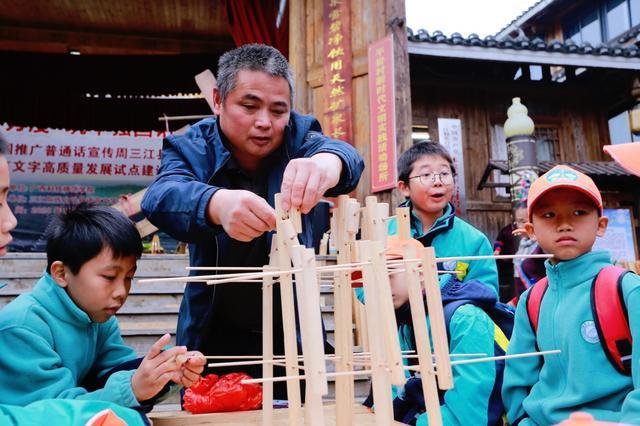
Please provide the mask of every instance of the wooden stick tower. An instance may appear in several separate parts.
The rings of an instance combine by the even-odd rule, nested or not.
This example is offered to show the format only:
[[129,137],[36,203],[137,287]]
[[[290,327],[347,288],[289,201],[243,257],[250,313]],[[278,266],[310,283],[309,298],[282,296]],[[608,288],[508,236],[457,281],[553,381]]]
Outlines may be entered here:
[[[451,362],[439,284],[436,258],[433,248],[410,245],[409,209],[397,208],[398,239],[403,247],[403,260],[387,261],[385,256],[389,205],[377,202],[376,197],[367,197],[363,209],[357,201],[346,196],[340,196],[331,221],[331,235],[337,249],[337,266],[317,266],[313,249],[300,245],[297,236],[301,231],[300,213],[296,211],[283,212],[279,193],[275,199],[277,230],[273,236],[270,263],[262,268],[247,268],[247,272],[148,280],[153,281],[186,281],[213,284],[240,282],[261,282],[263,291],[263,357],[237,356],[240,361],[208,364],[212,366],[262,364],[263,377],[245,382],[263,384],[262,425],[274,425],[273,386],[274,381],[286,381],[288,400],[287,425],[326,425],[323,398],[328,392],[328,377],[336,377],[335,425],[346,426],[354,424],[354,375],[371,375],[375,404],[375,425],[382,426],[393,424],[393,406],[391,398],[391,385],[403,385],[406,380],[405,370],[420,371],[429,424],[435,426],[442,424],[438,391],[453,388],[451,364],[494,361],[496,356]],[[401,353],[389,278],[389,265],[405,270],[416,344],[416,356]],[[361,270],[364,293],[369,352],[353,353],[352,274]],[[320,275],[332,273],[335,311],[335,355],[325,355],[320,300]],[[285,355],[273,356],[273,285],[280,284]],[[299,357],[296,333],[296,302],[302,353]],[[431,329],[431,342],[427,328],[423,293],[426,297]],[[273,366],[285,366],[285,377],[274,377]],[[301,403],[300,380],[305,380],[305,405]],[[409,356],[418,358],[418,365],[408,366],[405,362]],[[335,373],[327,373],[326,362],[335,363]],[[355,241],[359,228],[363,239]],[[364,371],[354,368],[364,364]],[[541,353],[518,355],[535,356]],[[213,270],[226,268],[207,268]]]

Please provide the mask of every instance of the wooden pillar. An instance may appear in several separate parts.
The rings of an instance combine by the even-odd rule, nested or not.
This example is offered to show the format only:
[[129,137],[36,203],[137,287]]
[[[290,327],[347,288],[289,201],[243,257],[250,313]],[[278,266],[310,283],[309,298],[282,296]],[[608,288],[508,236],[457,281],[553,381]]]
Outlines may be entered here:
[[[411,95],[411,89],[408,48],[405,2],[404,0],[386,0],[386,18],[387,32],[393,33],[394,45],[395,99],[396,125],[396,144],[398,156],[412,146],[411,136],[412,126]],[[404,200],[395,192],[389,191],[396,196],[389,196],[390,200],[384,200],[383,197],[379,197],[380,201],[384,201],[389,202],[394,207]]]
[[[353,144],[364,157],[367,166],[356,192],[357,199],[363,203],[366,196],[371,194],[370,180],[368,175],[370,168],[370,149],[367,60],[367,51],[368,45],[390,33],[394,34],[395,98],[396,122],[396,142],[398,154],[411,147],[411,110],[408,42],[406,33],[405,0],[343,0],[350,2],[351,47],[353,68],[352,83]],[[322,0],[300,0],[289,3],[290,35],[289,61],[293,69],[296,88],[294,103],[294,109],[300,112],[312,114],[322,122],[324,128],[328,128],[325,118],[326,112],[324,85],[329,83],[330,76],[326,76],[324,68],[323,21]],[[388,202],[395,207],[400,200],[392,199],[390,191],[377,194],[379,202]]]
[[289,1],[289,57],[288,59],[292,69],[295,88],[295,95],[293,101],[293,109],[297,112],[305,114],[309,113],[308,108],[308,102],[309,94],[307,80],[306,47],[305,11],[306,9],[304,1]]

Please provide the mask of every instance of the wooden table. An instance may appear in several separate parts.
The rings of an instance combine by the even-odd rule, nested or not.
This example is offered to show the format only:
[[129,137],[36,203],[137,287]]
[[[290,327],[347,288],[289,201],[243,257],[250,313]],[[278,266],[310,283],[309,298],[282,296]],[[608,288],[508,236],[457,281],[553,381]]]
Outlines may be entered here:
[[[262,411],[260,410],[242,412],[199,414],[195,415],[182,411],[153,412],[149,414],[154,426],[182,426],[205,425],[241,426],[254,425],[258,426],[262,424]],[[375,416],[365,407],[361,405],[354,405],[354,425],[375,425]],[[287,409],[274,409],[274,426],[288,426]],[[328,405],[324,407],[325,413],[325,420],[327,425],[335,425],[335,405]],[[396,422],[397,425],[402,425]]]

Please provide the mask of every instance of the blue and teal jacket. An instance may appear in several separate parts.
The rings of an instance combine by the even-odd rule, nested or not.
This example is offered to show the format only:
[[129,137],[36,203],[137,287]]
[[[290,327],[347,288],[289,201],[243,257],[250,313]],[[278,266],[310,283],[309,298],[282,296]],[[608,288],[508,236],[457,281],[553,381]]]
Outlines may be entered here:
[[103,388],[90,392],[82,386],[83,382],[103,378],[119,365],[136,358],[135,352],[123,342],[115,316],[104,323],[93,322],[86,313],[75,304],[63,288],[56,284],[49,274],[45,274],[30,293],[23,294],[0,310],[0,400],[2,404],[25,406],[39,400],[60,398],[67,399],[108,401],[125,407],[140,407],[131,387],[131,379],[135,370],[119,371],[109,375]]
[[[399,207],[409,207],[411,212],[410,219],[412,237],[418,240],[425,246],[430,246],[434,248],[436,257],[493,255],[492,245],[484,234],[474,227],[463,220],[455,216],[455,207],[450,202],[444,212],[426,232],[420,220],[414,211],[410,200],[406,200]],[[442,270],[458,271],[457,278],[462,281],[477,280],[493,289],[498,295],[498,275],[495,260],[491,259],[479,260],[454,261],[439,264],[437,269]],[[397,235],[397,222],[394,217],[389,223],[389,235]],[[447,281],[450,276],[445,274],[440,276],[441,284]]]
[[[215,118],[203,120],[195,124],[183,135],[171,135],[164,140],[160,170],[155,180],[144,195],[141,206],[147,218],[156,226],[178,240],[189,242],[190,266],[208,266],[233,265],[238,255],[229,249],[230,239],[221,226],[210,224],[206,217],[206,209],[210,199],[218,189],[230,187],[229,177],[224,173],[219,173],[232,155],[224,145]],[[292,112],[289,124],[285,127],[283,145],[274,153],[275,165],[268,173],[267,201],[274,206],[274,194],[280,192],[284,170],[291,159],[307,158],[319,153],[333,153],[342,160],[343,170],[339,183],[327,192],[327,197],[351,192],[356,187],[365,164],[353,146],[323,135],[318,121],[311,116],[305,116]],[[177,343],[196,351],[202,346],[213,311],[216,286],[207,286],[200,284],[187,284],[180,309],[177,330]],[[302,244],[311,246],[313,211],[302,217],[303,231],[299,238]],[[271,243],[271,235],[267,236],[267,248]],[[191,271],[192,276],[205,273]]]
[[573,411],[584,411],[590,413],[596,420],[634,424],[640,424],[640,368],[640,314],[640,278],[633,274],[625,274],[622,283],[623,298],[629,315],[629,325],[633,341],[632,358],[632,376],[626,376],[617,372],[607,358],[599,340],[595,327],[590,298],[591,284],[602,268],[611,264],[609,254],[604,251],[594,251],[582,255],[574,259],[551,264],[548,259],[545,263],[549,284],[540,307],[537,335],[533,332],[526,307],[530,289],[521,295],[516,312],[515,327],[508,353],[513,354],[560,349],[561,354],[507,360],[502,393],[510,425],[545,425],[556,424],[568,418]]
[[142,426],[151,424],[142,413],[115,404],[102,401],[85,401],[61,399],[48,399],[35,402],[23,407],[11,405],[0,405],[0,425],[7,426],[59,426],[84,425],[97,414],[106,409],[110,409],[129,426]]
[[[448,324],[449,350],[451,354],[482,354],[486,356],[503,355],[507,348],[508,342],[506,337],[489,316],[480,306],[493,306],[498,301],[495,293],[485,285],[474,280],[463,283],[451,278],[441,289],[443,305],[465,300],[473,300],[475,304],[464,304],[455,309]],[[440,397],[443,425],[500,425],[504,409],[500,396],[504,361],[496,361],[456,365],[452,366],[454,388],[441,393]],[[400,344],[402,350],[416,350],[415,340],[408,302],[396,311]],[[394,387],[393,391],[395,400],[394,405],[398,408],[398,399],[406,401],[420,401],[423,410],[422,390],[419,385],[409,392],[418,392],[419,396],[408,396],[404,387]],[[427,414],[423,413],[417,418],[417,425],[423,426],[428,424]],[[430,331],[429,315],[426,320]],[[452,361],[463,359],[453,357]]]

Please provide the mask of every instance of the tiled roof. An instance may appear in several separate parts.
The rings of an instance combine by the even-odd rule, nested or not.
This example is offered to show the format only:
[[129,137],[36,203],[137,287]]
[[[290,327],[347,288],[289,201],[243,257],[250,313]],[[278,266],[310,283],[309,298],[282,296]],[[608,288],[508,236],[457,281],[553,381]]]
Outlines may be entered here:
[[[629,173],[615,162],[603,161],[573,162],[549,162],[543,161],[538,163],[540,173],[545,173],[556,165],[563,164],[590,176],[595,180],[606,178],[635,178],[635,176]],[[501,174],[505,175],[509,174],[508,164],[507,160],[500,160],[490,159],[478,185],[477,189],[502,187],[506,188],[510,187],[508,183],[499,183],[489,182],[492,170],[499,170]]]
[[[577,162],[566,162],[562,163],[541,161],[539,165],[541,172],[546,172],[558,164],[563,164],[573,168],[578,171],[591,176],[632,176],[624,169],[616,163],[612,161],[599,161]],[[506,160],[491,160],[491,162],[495,164],[500,163],[501,169],[504,168],[508,174],[508,165]]]
[[[510,27],[514,25],[519,26],[527,20],[534,16],[555,0],[540,0],[533,4],[527,9],[496,33],[496,36],[502,33]],[[531,15],[532,16],[526,16]]]
[[624,33],[616,39],[616,42],[622,44],[626,43],[634,38],[636,43],[640,43],[640,25],[639,25]]
[[640,58],[640,49],[633,44],[625,46],[620,44],[609,45],[601,44],[594,46],[588,43],[577,44],[571,39],[564,42],[556,40],[547,42],[540,38],[529,39],[525,36],[507,37],[499,40],[491,35],[481,39],[477,34],[472,34],[466,38],[457,32],[448,37],[440,31],[435,31],[430,34],[422,28],[415,33],[409,27],[407,31],[409,41],[445,45],[519,50],[528,51],[585,55],[598,56]]

